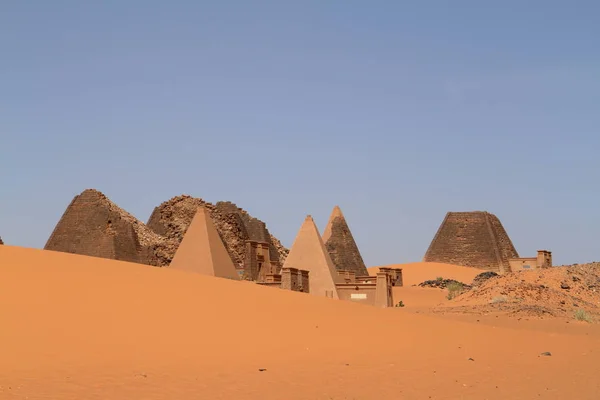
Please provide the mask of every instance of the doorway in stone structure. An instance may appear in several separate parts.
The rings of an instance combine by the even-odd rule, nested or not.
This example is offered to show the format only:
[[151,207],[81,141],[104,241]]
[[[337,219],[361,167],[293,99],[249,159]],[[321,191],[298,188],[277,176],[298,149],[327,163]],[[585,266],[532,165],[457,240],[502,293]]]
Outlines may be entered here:
[[263,280],[265,278],[262,273],[263,262],[258,262],[257,265],[258,265],[257,270],[257,280]]

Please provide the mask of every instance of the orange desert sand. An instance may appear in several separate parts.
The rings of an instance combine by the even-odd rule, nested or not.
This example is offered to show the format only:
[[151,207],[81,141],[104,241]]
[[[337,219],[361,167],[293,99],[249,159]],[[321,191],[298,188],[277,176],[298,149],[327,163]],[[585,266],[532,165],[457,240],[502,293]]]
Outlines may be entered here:
[[405,288],[396,288],[394,301],[403,300],[408,306],[383,309],[175,270],[42,250],[0,246],[0,399],[148,399],[592,399],[597,399],[600,392],[600,336],[596,325],[556,319],[548,322],[542,331],[536,323],[498,318],[469,316],[461,318],[411,309],[411,295],[423,308],[445,301],[444,291],[410,286],[438,276],[469,282],[480,270],[441,264],[421,263],[403,264]]

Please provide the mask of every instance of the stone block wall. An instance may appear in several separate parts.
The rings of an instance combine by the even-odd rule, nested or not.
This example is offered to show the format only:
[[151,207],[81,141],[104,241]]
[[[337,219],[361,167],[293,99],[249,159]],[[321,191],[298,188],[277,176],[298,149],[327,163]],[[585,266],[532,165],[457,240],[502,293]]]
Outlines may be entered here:
[[298,276],[298,269],[294,268],[282,268],[280,273],[281,277],[281,288],[283,289],[295,291],[299,291]]
[[268,274],[275,274],[279,272],[278,266],[275,261],[271,262],[270,259],[269,243],[250,240],[246,240],[246,250],[243,268],[244,279],[255,281],[264,281],[265,276]]
[[386,274],[390,275],[391,279],[391,282],[392,286],[398,287],[402,287],[403,285],[403,278],[402,269],[400,268],[392,268],[382,267],[378,270],[381,272],[385,272]]
[[[492,233],[495,237],[495,239],[500,255],[501,262],[503,266],[508,267],[508,259],[518,257],[518,253],[502,224],[499,219],[494,215],[486,212],[488,221]],[[506,271],[508,272],[508,268]]]
[[279,274],[267,274],[264,279],[255,283],[265,286],[278,287],[282,289],[309,293],[309,271],[301,270],[294,268],[282,268],[281,273]]
[[309,275],[309,271],[305,270],[298,270],[298,278],[299,290],[305,293],[309,293],[310,291]]

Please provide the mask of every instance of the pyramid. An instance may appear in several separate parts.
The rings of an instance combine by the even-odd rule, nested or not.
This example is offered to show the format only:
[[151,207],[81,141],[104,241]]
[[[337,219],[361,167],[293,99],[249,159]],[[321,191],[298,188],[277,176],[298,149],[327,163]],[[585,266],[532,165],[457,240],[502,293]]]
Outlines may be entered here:
[[194,272],[206,275],[237,280],[239,276],[231,258],[225,247],[223,242],[213,223],[208,210],[204,207],[199,207],[188,228],[169,266],[169,268]]
[[314,221],[309,214],[305,220],[297,235],[284,264],[284,268],[295,268],[309,271],[310,294],[320,296],[326,296],[327,292],[331,293],[334,299],[338,299],[336,287],[336,282],[340,281],[334,265],[327,251]]
[[132,262],[141,262],[143,245],[136,230],[142,226],[135,218],[118,207],[99,191],[92,189],[86,189],[80,194],[74,197],[57,224],[43,249]]
[[[212,220],[228,251],[235,265],[243,265],[246,257],[246,240],[268,242],[270,250],[270,259],[282,265],[288,250],[269,232],[265,223],[251,216],[244,210],[233,203],[223,201],[212,204],[200,198],[196,198],[188,195],[180,195],[162,203],[155,208],[147,223],[147,227],[159,235],[174,241],[179,244],[197,211],[200,206],[208,209]],[[174,252],[168,254],[170,260],[174,257]]]
[[369,275],[362,257],[344,216],[339,206],[335,206],[331,214],[330,218],[323,234],[323,239],[326,248],[337,270],[347,270],[354,271],[357,276],[365,276]]
[[422,261],[431,262],[436,262],[467,266],[493,271],[499,273],[510,271],[508,258],[518,258],[518,254],[500,221],[495,215],[484,211],[474,211],[470,212],[448,212],[430,245]]

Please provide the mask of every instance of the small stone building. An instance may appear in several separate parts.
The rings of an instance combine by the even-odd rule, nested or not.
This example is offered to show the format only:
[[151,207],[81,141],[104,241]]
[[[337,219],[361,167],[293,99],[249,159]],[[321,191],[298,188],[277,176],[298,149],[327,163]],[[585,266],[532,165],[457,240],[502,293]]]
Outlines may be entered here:
[[309,282],[309,271],[296,269],[297,268],[282,268],[279,274],[274,273],[265,275],[264,280],[256,282],[261,285],[274,287],[278,287],[282,289],[295,291],[309,293],[310,289]]
[[238,273],[242,279],[261,282],[265,281],[267,275],[279,273],[279,262],[270,258],[270,244],[267,242],[252,240],[246,240],[245,255],[243,266],[238,268]]
[[508,260],[510,267],[511,272],[515,272],[534,269],[545,268],[552,268],[552,253],[547,250],[537,250],[537,257],[513,258]]
[[340,300],[352,301],[384,308],[393,306],[393,294],[392,290],[393,284],[393,275],[388,271],[379,271],[376,276],[362,276],[356,277],[353,271],[338,271],[338,275],[343,278],[343,282],[337,283],[336,288]]

